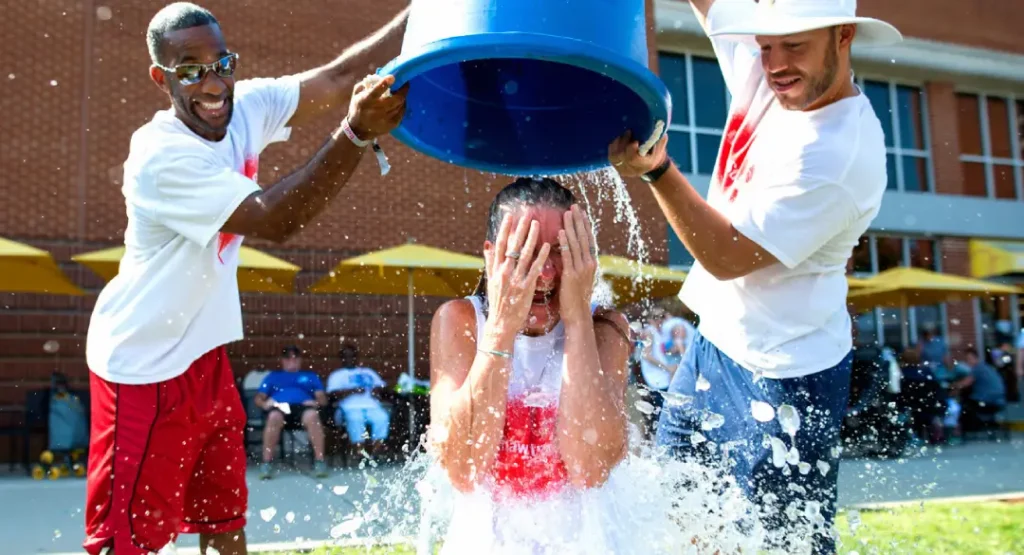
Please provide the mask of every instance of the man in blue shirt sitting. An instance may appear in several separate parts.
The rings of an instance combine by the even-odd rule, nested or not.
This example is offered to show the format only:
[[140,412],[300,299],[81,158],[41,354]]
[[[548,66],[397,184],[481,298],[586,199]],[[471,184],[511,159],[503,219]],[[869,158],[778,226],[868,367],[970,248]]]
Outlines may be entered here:
[[328,402],[322,381],[314,372],[302,369],[302,351],[296,345],[284,348],[281,360],[282,370],[271,371],[264,379],[253,402],[267,412],[263,440],[263,461],[260,472],[262,480],[271,478],[273,454],[285,426],[294,427],[301,424],[307,431],[315,454],[314,473],[317,477],[324,477],[328,474],[324,456],[324,434],[318,411],[319,407],[326,406]]

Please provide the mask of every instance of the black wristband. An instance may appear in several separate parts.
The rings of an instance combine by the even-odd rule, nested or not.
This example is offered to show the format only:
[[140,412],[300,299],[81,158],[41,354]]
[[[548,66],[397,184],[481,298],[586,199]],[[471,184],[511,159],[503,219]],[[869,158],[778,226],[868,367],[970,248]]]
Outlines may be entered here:
[[648,183],[653,183],[662,177],[668,170],[672,164],[672,161],[670,157],[666,156],[665,160],[658,166],[649,172],[641,176],[642,180]]

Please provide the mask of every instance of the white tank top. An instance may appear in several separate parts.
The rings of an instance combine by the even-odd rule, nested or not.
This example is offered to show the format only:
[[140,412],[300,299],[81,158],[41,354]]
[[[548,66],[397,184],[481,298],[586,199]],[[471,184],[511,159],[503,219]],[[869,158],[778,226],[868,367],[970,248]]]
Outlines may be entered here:
[[[514,345],[512,363],[513,370],[509,386],[509,399],[525,398],[528,404],[533,406],[557,404],[558,395],[560,391],[565,360],[565,339],[564,324],[560,321],[548,334],[537,336],[517,335]],[[472,302],[476,312],[477,330],[477,338],[482,337],[486,318],[483,310],[482,299],[476,295],[467,298]]]

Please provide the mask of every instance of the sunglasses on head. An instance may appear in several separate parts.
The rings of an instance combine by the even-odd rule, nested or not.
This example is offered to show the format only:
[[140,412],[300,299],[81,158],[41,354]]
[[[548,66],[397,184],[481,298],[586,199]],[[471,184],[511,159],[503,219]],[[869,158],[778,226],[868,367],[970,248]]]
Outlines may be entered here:
[[159,68],[165,71],[173,73],[178,81],[183,85],[193,85],[202,81],[208,71],[214,71],[219,77],[230,77],[234,74],[239,56],[237,53],[231,53],[210,64],[192,63],[181,64],[172,68],[154,64]]

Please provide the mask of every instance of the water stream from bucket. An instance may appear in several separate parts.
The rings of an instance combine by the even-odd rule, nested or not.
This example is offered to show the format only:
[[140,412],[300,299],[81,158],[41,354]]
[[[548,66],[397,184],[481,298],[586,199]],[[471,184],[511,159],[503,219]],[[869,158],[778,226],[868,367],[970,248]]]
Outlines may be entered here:
[[[820,530],[821,517],[813,503],[777,508],[769,498],[753,505],[728,473],[730,451],[737,445],[716,445],[695,430],[690,441],[711,455],[698,460],[680,460],[666,456],[630,423],[629,453],[601,487],[583,491],[571,490],[542,501],[495,503],[488,492],[459,493],[452,487],[425,437],[399,470],[383,481],[367,474],[361,501],[351,502],[338,514],[330,534],[335,540],[372,537],[387,543],[414,542],[418,555],[432,554],[439,545],[443,554],[588,554],[603,553],[649,555],[676,553],[705,554],[756,553],[810,553],[810,542],[796,538],[783,551],[765,549],[772,538],[760,522],[775,510],[804,514],[807,531],[796,535],[809,538]],[[628,257],[636,261],[636,279],[643,279],[641,264],[649,263],[649,251],[626,186],[616,172],[609,170],[560,180],[576,190],[594,225],[599,244],[603,205],[610,200],[614,208],[613,222],[626,224]],[[804,472],[808,466],[781,439],[772,437],[762,448],[782,451],[777,465],[785,471]],[[789,409],[775,410],[767,417],[754,406],[757,420],[778,418],[790,441],[798,431],[798,418]],[[725,424],[723,415],[706,414],[700,429],[710,431]],[[665,407],[687,406],[694,398],[666,393]],[[598,289],[594,294],[602,304],[611,304],[610,291]],[[654,410],[654,406],[641,399],[636,408]],[[442,435],[445,431],[434,428],[428,433]]]

